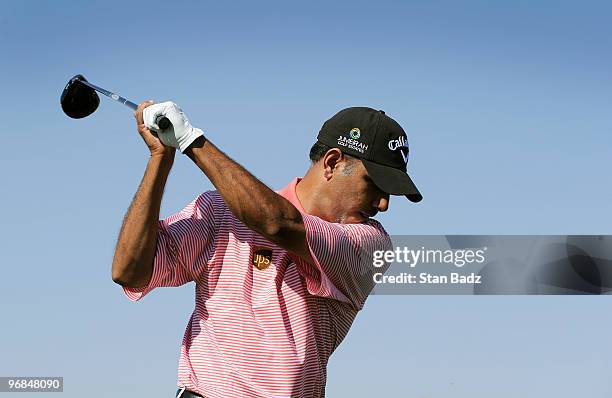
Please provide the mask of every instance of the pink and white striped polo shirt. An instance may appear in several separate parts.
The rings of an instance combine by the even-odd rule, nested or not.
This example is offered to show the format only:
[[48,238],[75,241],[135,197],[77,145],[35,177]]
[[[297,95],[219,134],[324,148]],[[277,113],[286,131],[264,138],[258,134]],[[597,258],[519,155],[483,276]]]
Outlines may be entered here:
[[123,288],[129,300],[137,301],[156,287],[174,287],[195,281],[196,304],[184,335],[179,359],[178,384],[207,398],[252,397],[324,397],[328,359],[346,335],[356,315],[374,286],[373,273],[382,271],[372,265],[372,250],[388,250],[392,247],[389,237],[380,224],[374,220],[358,224],[343,224],[331,223],[305,213],[295,193],[298,177],[279,192],[302,213],[309,247],[316,264],[312,265],[272,243],[248,228],[232,214],[217,191],[203,193],[178,213],[160,221],[156,254],[152,278],[148,286],[136,289]]

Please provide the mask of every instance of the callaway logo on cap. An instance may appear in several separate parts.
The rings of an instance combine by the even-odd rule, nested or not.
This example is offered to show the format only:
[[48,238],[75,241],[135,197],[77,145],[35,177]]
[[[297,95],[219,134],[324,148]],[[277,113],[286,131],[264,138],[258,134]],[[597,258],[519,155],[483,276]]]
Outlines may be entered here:
[[361,158],[369,176],[382,191],[392,195],[405,195],[411,202],[418,202],[422,200],[422,196],[407,173],[407,165],[409,154],[409,148],[406,134],[400,125],[383,111],[379,111],[365,107],[353,107],[342,110],[324,123],[316,140],[330,147],[337,148],[348,155]]

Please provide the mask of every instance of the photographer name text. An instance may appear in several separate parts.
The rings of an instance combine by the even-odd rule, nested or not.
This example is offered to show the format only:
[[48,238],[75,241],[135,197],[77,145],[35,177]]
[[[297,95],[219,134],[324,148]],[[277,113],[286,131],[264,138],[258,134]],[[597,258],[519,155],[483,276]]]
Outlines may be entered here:
[[385,275],[382,273],[375,273],[373,276],[374,282],[378,284],[384,283],[393,284],[424,284],[429,285],[452,284],[480,284],[482,276],[474,273],[471,273],[467,275],[462,275],[458,273],[451,273],[448,275],[435,274],[423,272],[416,274],[403,272],[397,275]]

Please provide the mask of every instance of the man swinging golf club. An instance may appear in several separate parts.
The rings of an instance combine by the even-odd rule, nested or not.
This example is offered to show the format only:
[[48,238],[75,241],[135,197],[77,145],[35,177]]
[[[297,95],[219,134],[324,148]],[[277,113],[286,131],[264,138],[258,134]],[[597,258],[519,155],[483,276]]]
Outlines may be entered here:
[[[421,195],[406,172],[408,145],[404,129],[382,111],[361,107],[344,109],[325,122],[310,153],[311,165],[303,178],[296,178],[277,194],[206,139],[203,131],[193,127],[181,109],[172,102],[156,104],[149,101],[139,105],[135,113],[139,132],[149,149],[151,155],[140,186],[123,222],[112,266],[112,279],[122,286],[129,300],[139,300],[155,288],[195,283],[196,305],[184,335],[179,362],[177,396],[217,398],[240,397],[323,397],[325,393],[326,369],[329,357],[342,341],[374,285],[373,274],[382,270],[372,265],[373,250],[391,250],[390,239],[381,225],[370,217],[388,209],[390,195],[404,195],[414,202],[421,201]],[[163,190],[174,159],[175,147],[190,158],[209,178],[217,190],[203,193],[179,212],[163,220],[158,220]],[[161,131],[156,122],[162,115],[173,125]]]

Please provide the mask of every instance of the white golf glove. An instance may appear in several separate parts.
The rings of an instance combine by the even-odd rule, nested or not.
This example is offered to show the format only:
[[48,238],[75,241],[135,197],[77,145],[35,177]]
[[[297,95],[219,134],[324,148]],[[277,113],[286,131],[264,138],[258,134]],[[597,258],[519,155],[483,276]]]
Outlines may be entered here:
[[[143,111],[143,119],[146,127],[157,132],[158,137],[164,145],[180,149],[183,153],[198,137],[203,136],[203,131],[192,126],[186,116],[178,105],[169,101],[146,107]],[[160,130],[159,126],[155,123],[159,116],[164,116],[169,119],[172,125],[168,128],[164,130]]]

